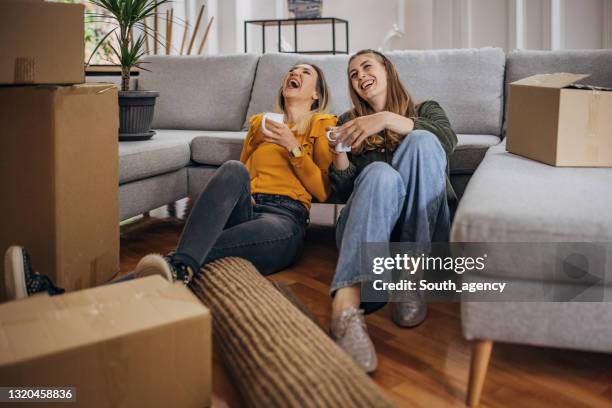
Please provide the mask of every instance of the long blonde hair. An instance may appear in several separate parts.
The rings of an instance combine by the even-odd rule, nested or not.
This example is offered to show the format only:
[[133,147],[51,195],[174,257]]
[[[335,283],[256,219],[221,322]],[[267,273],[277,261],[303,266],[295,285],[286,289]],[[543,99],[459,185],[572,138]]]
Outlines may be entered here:
[[[382,64],[385,68],[387,79],[387,96],[384,110],[412,118],[417,117],[415,103],[401,81],[394,65],[385,55],[377,51],[369,49],[364,49],[351,56],[349,60],[349,65],[358,56],[366,54],[372,54],[376,60]],[[347,68],[348,84],[350,96],[353,105],[352,116],[356,117],[369,115],[375,113],[369,103],[359,96],[352,86],[348,66]],[[384,140],[379,134],[368,136],[356,151],[360,152],[364,150],[374,150],[384,146]],[[385,130],[388,146],[393,151],[401,142],[405,136],[391,131]]]
[[[319,99],[313,101],[309,112],[296,119],[296,122],[291,130],[295,131],[299,134],[304,134],[308,132],[312,116],[319,113],[327,113],[330,101],[330,95],[328,86],[323,71],[316,65],[305,62],[298,62],[293,66],[302,65],[307,65],[313,68],[317,74],[316,90],[319,96]],[[276,111],[279,113],[286,114],[286,105],[283,93],[283,83],[278,92],[276,102]]]

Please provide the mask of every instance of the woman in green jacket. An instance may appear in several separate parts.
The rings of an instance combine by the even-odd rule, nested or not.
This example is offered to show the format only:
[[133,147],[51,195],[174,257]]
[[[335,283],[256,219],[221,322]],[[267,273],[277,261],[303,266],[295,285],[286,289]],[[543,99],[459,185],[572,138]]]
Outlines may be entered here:
[[[338,123],[339,129],[335,131],[336,143],[331,143],[333,162],[329,174],[332,188],[336,196],[347,203],[338,220],[336,234],[339,257],[331,289],[334,298],[332,310],[332,335],[340,346],[368,373],[377,367],[376,353],[366,330],[363,315],[379,308],[385,303],[362,302],[362,292],[372,290],[372,281],[381,278],[368,271],[362,270],[360,262],[362,243],[400,241],[427,245],[433,241],[448,241],[450,226],[449,203],[457,200],[448,178],[448,159],[458,140],[444,111],[437,102],[429,100],[416,105],[403,85],[391,61],[381,53],[371,50],[363,50],[352,56],[348,65],[349,88],[354,108],[340,117]],[[393,321],[403,327],[414,327],[422,322],[426,315],[426,304],[420,291],[406,291],[394,305]],[[350,153],[336,151],[334,147],[339,143],[352,148]],[[411,279],[418,280],[420,270]]]

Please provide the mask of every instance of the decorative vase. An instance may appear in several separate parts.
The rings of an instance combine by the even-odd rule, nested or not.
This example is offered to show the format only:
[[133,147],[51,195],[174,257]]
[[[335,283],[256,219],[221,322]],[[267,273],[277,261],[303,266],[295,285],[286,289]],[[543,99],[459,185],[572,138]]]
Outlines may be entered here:
[[287,0],[288,4],[288,11],[293,14],[296,19],[320,18],[322,14],[322,0]]
[[147,140],[151,138],[156,132],[150,129],[153,117],[156,98],[160,95],[158,91],[140,91],[119,91],[119,98],[120,119],[119,136],[119,141],[130,141]]

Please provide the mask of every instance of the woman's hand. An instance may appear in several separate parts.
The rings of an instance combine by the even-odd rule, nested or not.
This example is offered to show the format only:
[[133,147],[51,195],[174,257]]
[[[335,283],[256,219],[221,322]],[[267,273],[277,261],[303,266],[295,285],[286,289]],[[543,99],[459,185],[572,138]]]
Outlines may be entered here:
[[358,117],[346,123],[340,127],[338,141],[351,146],[353,149],[359,147],[367,137],[377,134],[386,129],[387,123],[387,116],[388,112],[380,112],[370,115]]
[[[334,149],[338,142],[338,139],[332,140],[328,140],[328,146],[332,154],[332,158],[333,166],[338,170],[344,170],[349,167],[349,160],[346,152],[339,152]],[[326,131],[332,130],[331,128],[327,126]]]
[[369,115],[356,118],[344,124],[340,129],[340,136],[338,140],[346,144],[350,144],[352,148],[359,147],[367,137],[381,132],[384,130],[389,130],[401,134],[409,134],[414,128],[414,121],[407,117],[386,111],[382,111]]
[[266,129],[262,128],[262,132],[264,137],[264,141],[276,144],[283,147],[289,151],[292,151],[295,147],[299,147],[300,145],[298,141],[295,137],[293,133],[286,124],[273,121],[274,120],[266,119]]

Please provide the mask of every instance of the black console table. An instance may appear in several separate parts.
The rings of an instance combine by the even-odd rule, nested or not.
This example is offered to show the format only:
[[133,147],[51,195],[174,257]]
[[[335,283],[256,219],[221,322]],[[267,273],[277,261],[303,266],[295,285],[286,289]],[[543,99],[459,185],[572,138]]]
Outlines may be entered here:
[[[248,25],[252,24],[261,26],[262,36],[262,53],[266,53],[266,27],[277,27],[278,47],[278,52],[312,54],[348,54],[349,46],[349,24],[347,20],[333,17],[321,17],[319,18],[280,19],[260,20],[249,20],[244,22],[244,53],[248,52]],[[304,51],[299,51],[298,44],[298,26],[303,25],[313,25],[316,24],[324,24],[331,25],[331,30],[332,44],[331,49],[324,50]],[[294,51],[282,51],[281,46],[281,26],[293,26],[294,47]],[[344,24],[345,32],[345,47],[343,51],[336,48],[336,25]]]

